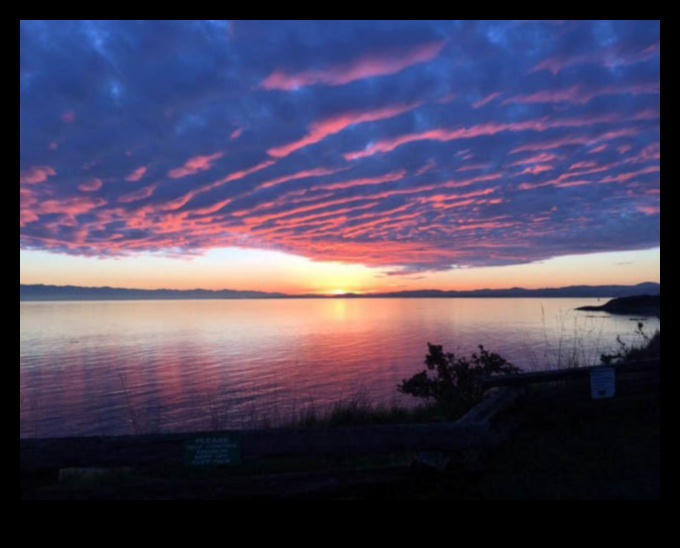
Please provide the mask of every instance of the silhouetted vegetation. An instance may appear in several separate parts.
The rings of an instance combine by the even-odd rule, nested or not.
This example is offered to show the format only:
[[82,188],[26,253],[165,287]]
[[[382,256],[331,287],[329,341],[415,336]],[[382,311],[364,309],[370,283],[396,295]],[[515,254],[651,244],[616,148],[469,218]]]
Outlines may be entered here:
[[631,346],[622,341],[619,335],[617,337],[618,349],[616,352],[608,354],[602,354],[600,359],[603,364],[613,364],[626,362],[660,358],[660,330],[657,329],[651,337],[644,331],[642,322],[638,322],[636,333],[642,337],[643,344],[639,346]]
[[483,346],[479,344],[479,353],[474,353],[469,357],[457,357],[452,353],[444,352],[442,346],[428,343],[428,353],[425,359],[426,369],[405,380],[397,386],[397,391],[434,402],[447,417],[452,418],[458,417],[481,400],[483,393],[482,379],[489,376],[520,373],[520,369],[498,354],[487,351]]
[[403,407],[395,404],[389,405],[374,403],[364,398],[358,397],[336,403],[326,410],[312,407],[298,414],[292,420],[290,426],[298,428],[316,428],[339,427],[372,424],[397,424],[427,422],[435,421],[441,418],[438,414],[438,410],[434,404],[422,405],[412,408]]

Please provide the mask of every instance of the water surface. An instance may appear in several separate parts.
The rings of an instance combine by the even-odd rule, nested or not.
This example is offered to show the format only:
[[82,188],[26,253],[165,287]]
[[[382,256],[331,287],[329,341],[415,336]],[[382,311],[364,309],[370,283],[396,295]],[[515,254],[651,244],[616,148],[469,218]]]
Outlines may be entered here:
[[[111,301],[77,302],[20,302],[20,436],[29,437],[141,433],[241,428],[281,422],[311,406],[320,409],[340,401],[359,397],[373,402],[413,404],[414,399],[397,393],[396,384],[422,369],[428,342],[444,345],[445,350],[468,355],[480,344],[526,369],[543,369],[568,365],[597,363],[600,352],[615,349],[617,335],[630,344],[641,342],[631,317],[572,310],[578,306],[598,303],[595,299],[295,299],[287,300]],[[659,325],[659,319],[645,319],[644,330],[651,335]]]

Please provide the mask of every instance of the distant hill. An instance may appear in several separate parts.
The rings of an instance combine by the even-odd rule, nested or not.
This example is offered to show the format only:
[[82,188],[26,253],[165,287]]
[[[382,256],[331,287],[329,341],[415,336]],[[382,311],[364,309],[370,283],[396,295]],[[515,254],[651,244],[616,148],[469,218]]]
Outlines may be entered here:
[[660,294],[658,295],[639,295],[615,298],[600,306],[586,306],[580,307],[576,310],[595,311],[603,311],[615,314],[623,314],[628,315],[632,314],[660,316]]
[[660,295],[660,284],[648,282],[630,286],[613,285],[601,286],[572,286],[560,288],[528,289],[520,288],[498,289],[485,289],[466,291],[419,290],[382,293],[360,294],[347,293],[343,295],[325,296],[307,294],[303,295],[294,295],[256,291],[220,290],[178,290],[164,289],[154,290],[102,287],[56,286],[52,285],[20,285],[20,301],[92,300],[146,300],[151,299],[162,300],[185,299],[269,299],[292,298],[451,298],[506,297],[510,298],[533,297],[551,297],[608,298],[647,294],[648,295]]
[[[611,285],[601,286],[589,286],[585,285],[556,288],[528,289],[521,288],[497,289],[485,289],[465,291],[418,290],[376,294],[370,296],[383,297],[415,298],[488,297],[500,298],[505,297],[513,298],[530,297],[558,297],[567,298],[572,297],[607,298],[643,294],[660,294],[660,284],[650,282],[646,282],[632,286]],[[356,295],[360,297],[365,295]]]
[[146,300],[150,299],[161,300],[194,299],[246,299],[269,298],[282,298],[287,296],[281,293],[270,293],[254,291],[221,290],[217,291],[197,289],[193,290],[176,290],[164,289],[154,290],[102,287],[58,286],[37,284],[39,285],[20,285],[20,301],[49,300]]

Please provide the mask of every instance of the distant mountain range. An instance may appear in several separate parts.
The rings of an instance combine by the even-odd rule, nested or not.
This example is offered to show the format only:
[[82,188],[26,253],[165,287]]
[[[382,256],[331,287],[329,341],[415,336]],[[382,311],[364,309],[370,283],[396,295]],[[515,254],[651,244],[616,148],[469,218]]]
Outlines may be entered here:
[[614,285],[589,286],[585,285],[556,288],[530,289],[519,288],[499,289],[484,289],[467,291],[415,290],[407,291],[361,294],[350,293],[328,296],[307,294],[303,295],[294,295],[256,291],[220,290],[205,290],[201,289],[185,290],[159,289],[155,290],[102,287],[59,286],[49,285],[20,285],[20,301],[92,300],[142,300],[153,299],[157,300],[186,299],[270,299],[293,298],[458,298],[491,297],[498,298],[551,297],[608,298],[638,295],[660,295],[660,283],[646,282],[632,286]]

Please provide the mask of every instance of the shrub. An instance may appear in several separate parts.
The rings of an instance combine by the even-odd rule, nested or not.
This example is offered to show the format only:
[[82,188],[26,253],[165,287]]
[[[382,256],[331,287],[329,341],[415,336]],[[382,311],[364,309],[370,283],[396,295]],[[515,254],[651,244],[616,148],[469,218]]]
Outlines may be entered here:
[[482,379],[487,376],[517,373],[521,370],[497,354],[488,352],[479,344],[479,353],[474,353],[469,357],[457,357],[452,353],[445,353],[442,346],[428,343],[428,353],[425,359],[426,369],[405,380],[397,386],[399,392],[433,401],[440,406],[443,412],[449,417],[461,414],[481,400],[483,393]]
[[651,337],[644,332],[643,325],[640,321],[637,326],[636,332],[641,338],[644,343],[640,346],[630,346],[620,339],[620,335],[616,338],[618,346],[618,350],[614,353],[602,354],[600,358],[603,364],[622,363],[632,361],[660,358],[660,332],[658,329]]

